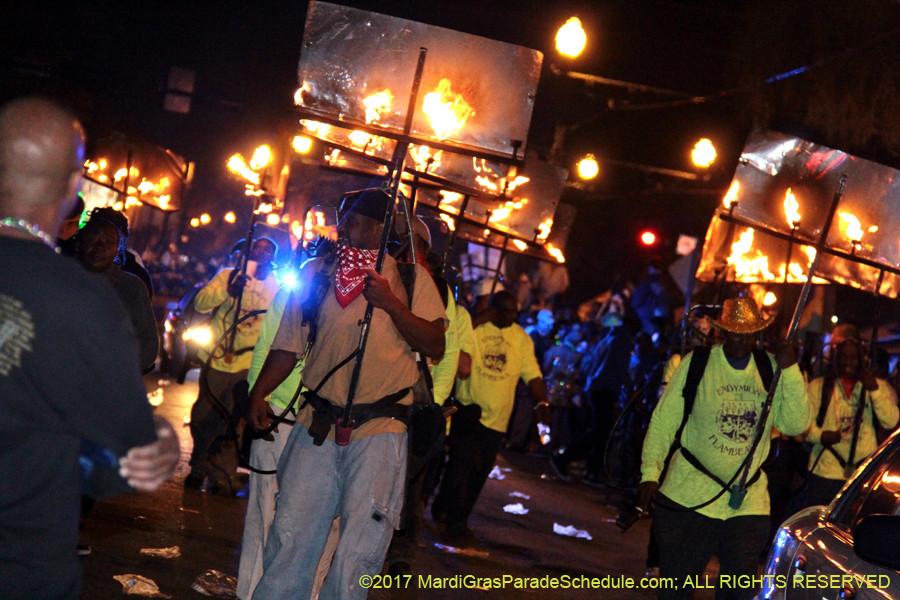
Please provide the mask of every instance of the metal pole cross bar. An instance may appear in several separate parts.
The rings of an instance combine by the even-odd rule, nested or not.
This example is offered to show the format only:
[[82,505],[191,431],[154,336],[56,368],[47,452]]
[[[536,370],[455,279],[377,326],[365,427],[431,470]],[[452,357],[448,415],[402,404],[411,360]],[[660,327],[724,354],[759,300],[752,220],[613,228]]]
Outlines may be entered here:
[[[351,419],[352,408],[358,384],[374,308],[370,301],[366,307],[364,317],[360,324],[360,337],[353,370],[349,386],[347,399],[340,422],[336,423],[335,444],[342,447],[348,444],[355,423]],[[393,209],[399,195],[399,185],[409,146],[409,141],[402,141],[397,144],[393,158],[393,167],[390,180],[392,202],[388,203],[383,222],[383,227],[375,269],[380,275],[385,259],[387,246],[393,221]],[[427,52],[427,48],[420,48],[417,66],[410,96],[404,131],[404,136],[408,135],[411,129]]]

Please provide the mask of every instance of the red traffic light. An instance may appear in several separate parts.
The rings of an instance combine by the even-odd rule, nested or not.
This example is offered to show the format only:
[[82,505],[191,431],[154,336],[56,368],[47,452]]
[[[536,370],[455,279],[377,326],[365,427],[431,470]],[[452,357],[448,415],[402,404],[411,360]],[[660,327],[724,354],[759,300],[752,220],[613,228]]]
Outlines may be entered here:
[[641,233],[640,237],[641,243],[647,246],[651,246],[655,244],[657,240],[657,235],[653,232],[648,230]]

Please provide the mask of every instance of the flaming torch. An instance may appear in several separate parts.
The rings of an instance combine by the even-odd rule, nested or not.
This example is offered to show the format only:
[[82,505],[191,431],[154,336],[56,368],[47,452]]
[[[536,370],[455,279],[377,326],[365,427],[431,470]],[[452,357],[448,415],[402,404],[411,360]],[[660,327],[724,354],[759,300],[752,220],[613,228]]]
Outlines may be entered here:
[[454,93],[451,88],[451,82],[447,79],[442,79],[436,91],[425,95],[422,109],[429,117],[437,139],[442,140],[459,131],[467,119],[475,114],[474,110],[463,98],[461,94]]

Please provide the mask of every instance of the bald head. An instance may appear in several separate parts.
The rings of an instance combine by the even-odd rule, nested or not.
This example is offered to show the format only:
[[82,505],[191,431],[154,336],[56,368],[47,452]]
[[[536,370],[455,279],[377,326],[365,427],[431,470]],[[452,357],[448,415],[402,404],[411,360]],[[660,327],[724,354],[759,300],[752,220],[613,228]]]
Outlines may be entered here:
[[77,119],[69,112],[50,100],[30,97],[12,101],[0,108],[0,218],[7,217],[22,218],[38,225],[47,232],[55,233],[59,222],[69,209],[79,182],[83,157],[83,131]]

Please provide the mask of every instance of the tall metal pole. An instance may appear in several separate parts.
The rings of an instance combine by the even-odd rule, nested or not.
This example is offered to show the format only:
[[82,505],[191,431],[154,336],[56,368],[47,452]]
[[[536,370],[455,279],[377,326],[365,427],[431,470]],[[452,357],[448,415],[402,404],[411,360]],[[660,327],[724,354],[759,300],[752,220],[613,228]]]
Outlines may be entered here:
[[690,326],[690,316],[691,304],[696,278],[696,270],[697,270],[701,251],[700,248],[695,248],[690,255],[689,276],[686,286],[685,295],[686,296],[682,320],[682,340],[680,353],[682,357],[686,354],[687,339]]
[[[839,203],[842,197],[847,178],[846,173],[841,176],[821,233],[815,247],[816,254],[800,294],[785,340],[787,344],[792,343],[797,331],[801,317],[810,293],[814,276],[817,270],[828,235]],[[781,367],[776,365],[776,369],[756,429],[753,444],[743,466],[738,485],[733,489],[729,503],[730,508],[736,509],[740,507],[747,490],[747,481],[752,464],[754,452],[762,437],[767,419],[782,372]]]
[[[248,232],[245,238],[242,250],[241,262],[236,278],[245,275],[247,271],[249,258],[253,240],[253,236],[258,207],[257,203],[254,195],[254,205],[251,215]],[[224,360],[228,365],[234,360],[234,348],[238,328],[234,327],[229,337],[225,352]],[[234,321],[237,322],[240,316],[244,287],[242,286],[238,291],[235,303]]]
[[450,235],[450,239],[448,240],[442,260],[442,272],[446,271],[450,253],[455,242],[459,231],[462,217],[464,217],[470,197],[467,193],[463,198],[460,208],[459,213],[460,220],[454,219],[454,228]]
[[[336,425],[335,444],[339,446],[348,445],[354,424],[350,417],[358,384],[374,308],[370,301],[366,307],[365,314],[361,324],[360,337],[348,391],[348,396],[341,419]],[[390,184],[392,200],[385,211],[383,226],[375,270],[380,274],[382,271],[393,220],[393,209],[399,195],[399,186],[410,142],[397,142],[394,153]],[[408,106],[403,136],[408,136],[411,131],[427,52],[427,48],[420,48],[418,60]]]
[[507,253],[507,248],[509,241],[509,234],[505,234],[503,247],[501,250],[491,288],[489,300],[493,298],[498,283],[500,278],[502,266]]

